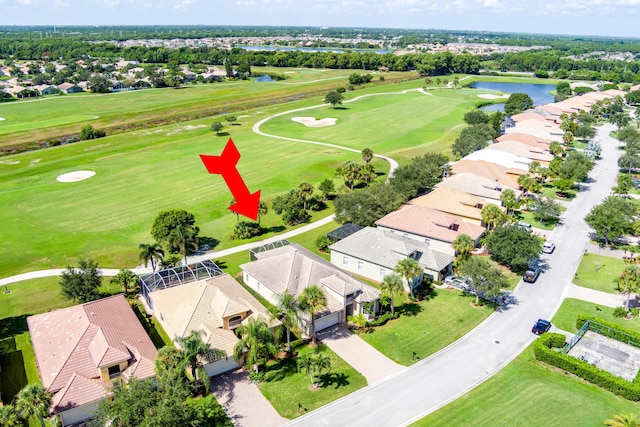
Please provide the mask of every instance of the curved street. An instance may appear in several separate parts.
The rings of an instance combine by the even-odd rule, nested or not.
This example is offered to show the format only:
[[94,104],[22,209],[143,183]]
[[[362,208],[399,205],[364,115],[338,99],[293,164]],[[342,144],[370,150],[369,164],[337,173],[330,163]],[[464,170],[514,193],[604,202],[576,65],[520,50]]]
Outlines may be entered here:
[[589,228],[583,219],[590,209],[609,194],[617,176],[618,142],[608,135],[615,128],[607,123],[598,129],[597,139],[602,147],[602,159],[597,162],[588,182],[582,185],[582,189],[563,215],[561,224],[555,228],[549,238],[558,245],[554,254],[543,256],[545,271],[534,284],[520,282],[514,292],[515,302],[507,308],[493,314],[464,337],[433,355],[371,386],[366,387],[341,399],[285,424],[289,426],[333,426],[338,425],[361,426],[404,426],[416,421],[459,397],[488,379],[521,353],[537,337],[529,331],[537,318],[553,318],[568,290],[589,238]]

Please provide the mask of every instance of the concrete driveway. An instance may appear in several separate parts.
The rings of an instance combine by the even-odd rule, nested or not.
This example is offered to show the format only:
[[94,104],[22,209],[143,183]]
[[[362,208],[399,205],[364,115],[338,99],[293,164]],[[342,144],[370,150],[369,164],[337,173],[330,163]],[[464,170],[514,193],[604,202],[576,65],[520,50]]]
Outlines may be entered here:
[[406,367],[400,365],[388,358],[351,331],[345,325],[337,325],[318,333],[318,338],[339,356],[366,378],[368,384],[370,385],[401,370]]
[[211,389],[214,395],[225,411],[235,426],[250,427],[275,427],[289,421],[279,415],[258,389],[256,385],[251,382],[248,377],[248,372],[240,369],[213,377],[211,380]]

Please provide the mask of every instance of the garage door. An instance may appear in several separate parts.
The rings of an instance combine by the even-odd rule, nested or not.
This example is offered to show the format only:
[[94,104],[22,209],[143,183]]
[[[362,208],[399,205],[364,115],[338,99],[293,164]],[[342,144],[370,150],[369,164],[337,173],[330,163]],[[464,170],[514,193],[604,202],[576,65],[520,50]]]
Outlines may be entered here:
[[212,363],[210,363],[204,366],[208,376],[211,377],[215,375],[235,369],[239,367],[238,361],[237,363],[232,356],[225,359],[224,358]]
[[340,322],[341,314],[343,312],[336,312],[320,318],[315,320],[316,332],[317,332],[339,323]]

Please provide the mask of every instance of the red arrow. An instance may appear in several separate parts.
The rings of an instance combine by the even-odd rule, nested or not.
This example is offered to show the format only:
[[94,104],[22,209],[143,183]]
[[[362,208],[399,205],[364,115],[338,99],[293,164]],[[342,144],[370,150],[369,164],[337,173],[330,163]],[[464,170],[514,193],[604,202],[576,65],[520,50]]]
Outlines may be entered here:
[[250,195],[248,188],[238,171],[236,165],[241,156],[234,143],[230,137],[221,155],[219,156],[199,155],[210,174],[221,174],[236,201],[237,202],[228,208],[237,213],[257,221],[258,211],[258,206],[260,198],[260,190]]

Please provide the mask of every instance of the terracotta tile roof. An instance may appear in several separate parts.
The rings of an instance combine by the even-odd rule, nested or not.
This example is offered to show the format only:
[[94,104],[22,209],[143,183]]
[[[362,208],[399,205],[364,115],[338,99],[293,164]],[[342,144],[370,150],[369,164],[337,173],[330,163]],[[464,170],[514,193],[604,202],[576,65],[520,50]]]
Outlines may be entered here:
[[426,195],[420,196],[409,201],[409,204],[415,204],[429,207],[454,215],[459,216],[464,219],[469,219],[482,221],[481,211],[483,207],[487,202],[480,198],[464,192],[451,188],[442,187],[435,189]]
[[519,186],[517,182],[519,175],[523,173],[521,170],[515,170],[504,167],[497,164],[478,160],[461,160],[450,164],[450,171],[453,175],[460,173],[473,173],[498,182],[501,184],[514,188],[518,188]]
[[444,187],[453,188],[483,198],[499,201],[501,193],[506,189],[511,189],[515,194],[518,199],[523,192],[517,188],[512,188],[485,177],[471,173],[460,173],[448,177],[436,185],[435,188]]
[[522,174],[527,173],[532,160],[528,158],[512,154],[505,151],[495,151],[483,149],[471,153],[460,160],[478,160],[497,164],[508,169],[520,169]]
[[[82,378],[90,380],[92,391],[97,381],[104,390],[110,385],[100,381],[100,367],[107,367],[126,360],[130,364],[121,375],[130,377],[135,370],[135,377],[142,379],[154,376],[153,364],[157,351],[122,294],[88,303],[29,317],[27,320],[41,379],[45,388],[54,394],[56,402],[62,402],[68,398],[55,397],[58,393],[71,396],[68,386],[79,387],[87,382]],[[96,393],[88,390],[85,399],[79,398],[74,401],[77,406],[95,400]],[[59,408],[53,406],[54,412],[59,412]]]
[[462,221],[459,217],[425,206],[417,205],[404,205],[399,209],[390,213],[374,223],[378,226],[396,230],[450,243],[454,240],[461,234],[465,234],[476,240],[487,230],[483,227]]
[[552,141],[551,139],[539,138],[534,135],[522,133],[515,132],[512,132],[502,135],[496,139],[497,142],[501,142],[513,140],[525,143],[540,144],[546,144],[546,147]]
[[506,130],[506,134],[516,133],[529,134],[535,137],[549,140],[554,141],[562,141],[562,135],[558,135],[553,133],[548,129],[543,128],[535,126],[523,126],[517,125],[516,127],[510,128]]
[[[205,333],[204,341],[214,348],[225,351],[229,357],[233,354],[233,348],[239,340],[232,331],[223,329],[224,325],[224,319],[247,312],[249,317],[256,317],[260,316],[269,320],[269,314],[266,308],[234,279],[228,274],[218,276],[163,290],[152,292],[150,296],[156,313],[161,313],[164,320],[168,322],[177,336],[182,337],[189,335],[194,329]],[[277,325],[276,321],[271,326]],[[180,304],[175,303],[180,300]]]
[[546,166],[553,160],[554,156],[547,151],[535,147],[527,144],[516,141],[507,141],[488,145],[486,149],[504,151],[514,155],[527,158],[533,160],[535,160]]
[[511,116],[511,118],[514,122],[518,122],[526,120],[552,121],[553,123],[554,119],[552,118],[546,117],[534,111],[529,111],[531,112],[525,112]]

